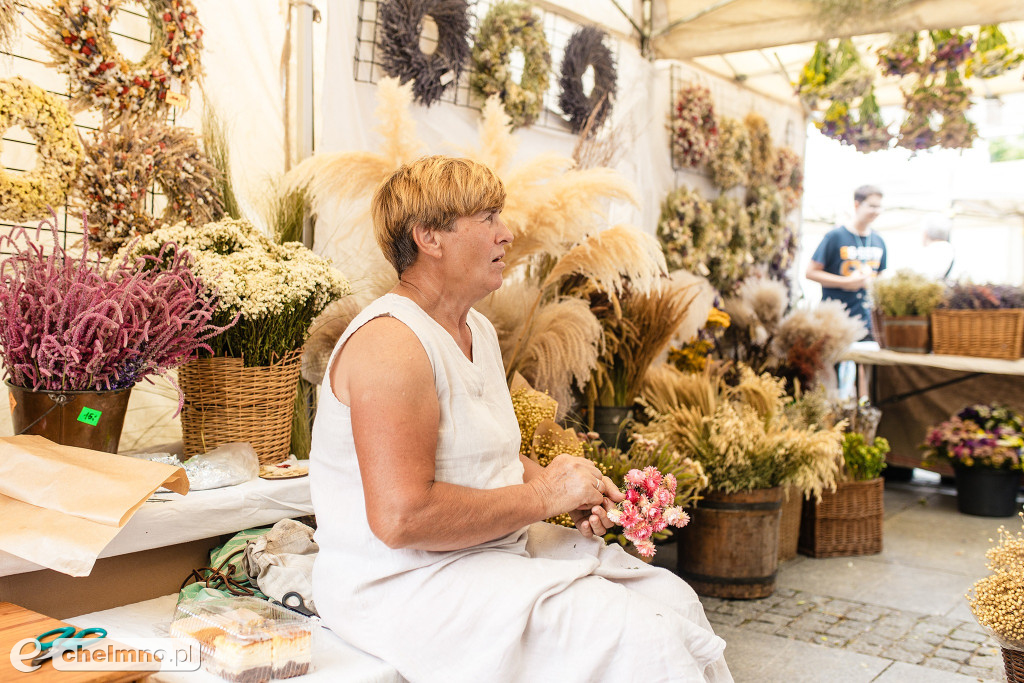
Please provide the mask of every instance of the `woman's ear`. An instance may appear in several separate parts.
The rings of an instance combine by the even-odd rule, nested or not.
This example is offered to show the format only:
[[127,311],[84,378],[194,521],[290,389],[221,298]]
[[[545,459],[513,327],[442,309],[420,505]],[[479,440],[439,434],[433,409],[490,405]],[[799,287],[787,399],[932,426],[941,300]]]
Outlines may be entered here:
[[420,254],[436,258],[440,258],[442,251],[438,231],[429,229],[422,223],[416,223],[413,227],[412,232],[412,236],[415,243]]

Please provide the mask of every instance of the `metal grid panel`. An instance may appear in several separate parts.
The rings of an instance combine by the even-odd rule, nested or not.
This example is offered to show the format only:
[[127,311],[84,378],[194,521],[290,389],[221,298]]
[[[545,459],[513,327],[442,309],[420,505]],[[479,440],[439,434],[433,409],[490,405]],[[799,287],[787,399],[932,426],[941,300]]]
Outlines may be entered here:
[[[19,31],[9,51],[0,49],[0,78],[20,76],[32,82],[65,102],[69,100],[70,78],[50,66],[52,58],[35,38],[36,32],[30,23],[31,6],[27,3],[17,1],[16,5],[21,14]],[[111,31],[115,44],[127,59],[141,59],[152,43],[152,30],[145,10],[138,2],[125,2],[114,16]],[[21,127],[16,126],[4,131],[0,144],[0,163],[5,172],[16,174],[28,173],[36,163],[36,141]],[[80,245],[83,232],[81,216],[75,217],[66,203],[59,207],[54,207],[62,246],[66,248]],[[74,125],[84,140],[102,125],[102,119],[98,111],[89,109],[74,114]],[[147,192],[146,207],[154,215],[158,215],[166,203],[159,186],[154,184]],[[7,232],[15,224],[0,219],[0,230]],[[174,125],[174,110],[168,117],[168,123]],[[11,253],[6,247],[3,253]]]
[[[560,61],[566,44],[579,25],[558,14],[534,8],[541,15],[545,33],[549,42],[552,56],[552,69],[548,88],[543,97],[544,108],[533,126],[569,133],[567,120],[558,108]],[[356,27],[356,46],[354,60],[354,77],[357,82],[376,83],[386,75],[377,60],[378,14],[379,0],[359,0]],[[468,85],[469,69],[463,71],[455,87],[446,90],[439,100],[455,105],[480,110],[483,104],[472,96]],[[482,19],[496,0],[469,0],[470,12],[470,35],[474,35]],[[515,78],[521,77],[522,69],[514,64],[509,66]],[[619,56],[619,42],[614,40],[613,50],[617,61]]]

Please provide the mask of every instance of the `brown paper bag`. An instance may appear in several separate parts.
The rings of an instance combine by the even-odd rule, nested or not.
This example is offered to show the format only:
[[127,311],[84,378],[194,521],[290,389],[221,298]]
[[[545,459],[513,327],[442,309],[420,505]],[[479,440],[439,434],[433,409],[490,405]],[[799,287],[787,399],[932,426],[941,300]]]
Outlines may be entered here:
[[187,493],[189,485],[183,468],[80,448],[58,445],[42,437],[24,435],[0,438],[0,549],[46,567],[74,576],[88,576],[98,555],[153,492],[162,485],[181,494]]

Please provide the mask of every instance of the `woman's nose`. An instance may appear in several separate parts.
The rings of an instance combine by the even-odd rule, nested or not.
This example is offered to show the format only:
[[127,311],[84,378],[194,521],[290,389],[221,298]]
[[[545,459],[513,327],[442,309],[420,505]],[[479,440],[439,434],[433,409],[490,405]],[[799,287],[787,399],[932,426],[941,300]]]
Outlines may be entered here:
[[514,235],[503,220],[499,215],[498,219],[500,224],[499,239],[499,244],[510,244],[514,239]]

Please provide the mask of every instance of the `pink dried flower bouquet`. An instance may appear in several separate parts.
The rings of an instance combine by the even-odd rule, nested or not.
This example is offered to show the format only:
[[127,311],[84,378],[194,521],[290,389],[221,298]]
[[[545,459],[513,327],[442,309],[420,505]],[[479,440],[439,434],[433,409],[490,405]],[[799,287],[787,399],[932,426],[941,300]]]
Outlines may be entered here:
[[677,482],[673,474],[663,475],[656,467],[648,466],[642,470],[632,469],[626,475],[626,498],[608,513],[609,520],[623,527],[623,535],[631,542],[642,557],[652,558],[657,550],[651,536],[671,526],[682,528],[689,522],[689,517],[680,507],[675,505]]
[[[208,347],[205,341],[226,329],[210,325],[216,300],[190,268],[190,255],[174,253],[169,267],[157,269],[148,266],[160,262],[164,254],[102,264],[100,257],[90,258],[87,228],[82,256],[70,256],[60,244],[55,216],[38,224],[33,242],[28,229],[18,226],[0,237],[0,250],[12,253],[0,263],[0,358],[5,379],[14,385],[38,391],[91,391],[124,389],[151,375],[159,375],[182,364],[199,349]],[[53,250],[46,250],[38,241],[44,228],[53,235]]]

